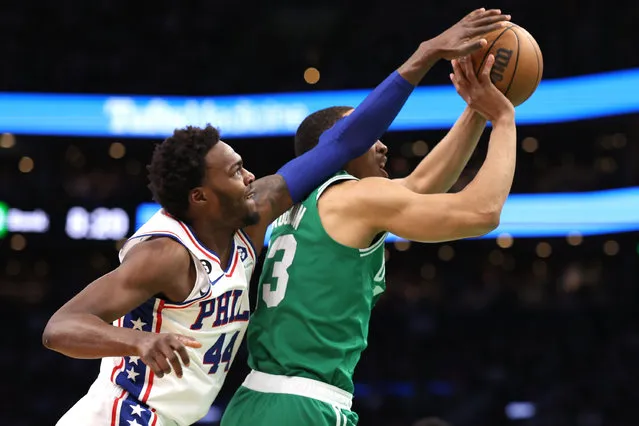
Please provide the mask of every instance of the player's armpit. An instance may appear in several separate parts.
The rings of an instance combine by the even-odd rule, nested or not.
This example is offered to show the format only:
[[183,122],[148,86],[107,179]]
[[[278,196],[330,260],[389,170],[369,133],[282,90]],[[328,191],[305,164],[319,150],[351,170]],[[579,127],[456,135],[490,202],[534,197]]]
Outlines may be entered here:
[[437,242],[478,236],[486,234],[498,226],[501,206],[478,206],[467,193],[445,194],[418,194],[391,180],[380,178],[366,178],[344,189],[343,196],[346,202],[342,208],[348,218],[365,226],[367,231],[375,233],[385,231],[389,231],[396,235],[413,241],[426,242]]
[[244,230],[252,240],[255,250],[259,253],[263,247],[263,243],[266,230],[270,223],[289,209],[293,204],[287,185],[283,177],[278,174],[274,174],[259,179],[252,183],[255,193],[254,197],[259,215],[259,222],[255,225],[244,228]]
[[185,248],[178,243],[167,238],[160,238],[140,243],[130,250],[123,262],[118,268],[94,281],[59,309],[50,319],[43,333],[43,345],[72,357],[83,358],[97,358],[109,356],[120,356],[133,353],[139,331],[110,326],[113,321],[139,306],[155,295],[163,293],[171,297],[171,293],[177,294],[176,289],[181,283],[185,293],[188,289],[187,280],[195,281],[195,273],[192,260]]

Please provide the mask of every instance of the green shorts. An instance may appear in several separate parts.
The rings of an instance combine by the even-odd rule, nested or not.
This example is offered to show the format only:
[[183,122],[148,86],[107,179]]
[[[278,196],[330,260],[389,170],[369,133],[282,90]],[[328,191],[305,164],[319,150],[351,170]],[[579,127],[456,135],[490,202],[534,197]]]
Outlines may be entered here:
[[355,426],[359,420],[357,414],[345,408],[310,397],[287,393],[274,393],[258,391],[242,386],[236,392],[225,411],[220,426]]

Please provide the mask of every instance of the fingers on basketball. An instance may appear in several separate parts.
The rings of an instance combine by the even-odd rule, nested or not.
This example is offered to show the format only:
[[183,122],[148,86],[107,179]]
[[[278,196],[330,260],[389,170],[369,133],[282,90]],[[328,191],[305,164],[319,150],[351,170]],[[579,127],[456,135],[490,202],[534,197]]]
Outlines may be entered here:
[[493,54],[489,54],[479,75],[479,81],[484,84],[488,83],[492,83],[491,81],[490,74],[495,61],[495,58]]

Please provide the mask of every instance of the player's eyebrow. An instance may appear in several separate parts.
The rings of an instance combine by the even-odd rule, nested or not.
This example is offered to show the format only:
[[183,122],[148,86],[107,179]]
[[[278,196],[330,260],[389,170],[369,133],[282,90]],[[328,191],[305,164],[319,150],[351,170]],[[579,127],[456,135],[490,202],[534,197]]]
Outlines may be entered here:
[[240,159],[231,165],[228,170],[229,172],[234,171],[237,169],[241,169],[243,166],[243,161],[241,157]]

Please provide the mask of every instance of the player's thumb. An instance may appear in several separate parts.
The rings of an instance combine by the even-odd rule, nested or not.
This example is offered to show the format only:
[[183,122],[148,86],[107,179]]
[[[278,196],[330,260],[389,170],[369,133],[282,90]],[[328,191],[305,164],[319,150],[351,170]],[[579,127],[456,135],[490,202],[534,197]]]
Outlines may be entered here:
[[203,345],[202,344],[196,340],[190,337],[182,335],[176,335],[177,339],[184,345],[188,347],[195,348],[199,348]]

